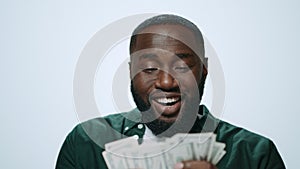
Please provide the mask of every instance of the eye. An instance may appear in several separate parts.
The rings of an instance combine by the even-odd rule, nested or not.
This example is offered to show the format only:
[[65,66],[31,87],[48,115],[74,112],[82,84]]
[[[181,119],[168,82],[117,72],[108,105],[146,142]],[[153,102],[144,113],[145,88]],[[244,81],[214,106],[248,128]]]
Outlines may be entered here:
[[142,72],[148,73],[152,73],[158,70],[158,68],[146,68],[142,70],[144,71]]
[[190,67],[186,66],[179,66],[174,68],[176,72],[183,73],[185,73],[189,71],[190,69]]

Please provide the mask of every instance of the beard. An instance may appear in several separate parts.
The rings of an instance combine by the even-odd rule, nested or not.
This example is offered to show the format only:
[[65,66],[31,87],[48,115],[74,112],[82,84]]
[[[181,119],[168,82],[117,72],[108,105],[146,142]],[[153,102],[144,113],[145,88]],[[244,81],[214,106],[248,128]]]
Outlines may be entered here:
[[[185,100],[185,106],[181,108],[180,112],[175,122],[170,122],[164,121],[158,118],[155,114],[151,108],[151,106],[150,102],[145,102],[142,98],[141,96],[136,90],[132,80],[131,79],[131,83],[130,87],[132,95],[137,107],[141,113],[142,117],[142,123],[143,123],[151,130],[153,134],[159,137],[170,137],[177,133],[186,133],[190,132],[191,128],[192,128],[194,123],[197,118],[199,106],[203,94],[205,82],[205,77],[203,81],[202,79],[199,85],[198,84],[199,98],[191,98],[187,100]],[[147,98],[149,98],[149,95],[147,95]],[[175,89],[178,90],[180,89]]]

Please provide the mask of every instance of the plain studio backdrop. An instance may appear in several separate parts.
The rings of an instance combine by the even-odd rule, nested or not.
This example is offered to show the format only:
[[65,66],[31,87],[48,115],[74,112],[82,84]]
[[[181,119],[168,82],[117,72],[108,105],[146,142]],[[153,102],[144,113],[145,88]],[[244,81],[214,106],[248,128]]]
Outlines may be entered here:
[[[300,14],[299,10],[300,4],[297,0],[280,1],[268,0],[263,1],[255,0],[240,1],[236,0],[218,1],[160,1],[156,0],[148,1],[82,1],[74,0],[62,1],[54,0],[38,1],[2,0],[0,4],[0,54],[1,58],[0,65],[1,86],[0,115],[1,120],[0,127],[1,136],[0,143],[0,168],[15,168],[40,168],[49,169],[54,168],[58,152],[66,136],[79,121],[77,117],[73,99],[73,81],[76,64],[82,50],[90,38],[100,29],[113,22],[126,16],[143,13],[173,13],[181,15],[194,22],[203,32],[216,51],[224,72],[226,87],[226,96],[225,105],[220,118],[270,138],[274,141],[283,158],[287,168],[294,169],[298,168],[298,155],[300,148],[298,142],[299,134],[297,125],[300,111],[299,97],[300,93],[299,64]],[[128,39],[124,39],[110,50],[97,72],[95,79],[95,97],[99,109],[105,114],[121,111],[115,106],[112,91],[113,78],[121,65],[128,56]],[[206,94],[204,101],[209,107],[211,103],[211,82],[208,80]],[[133,105],[129,91],[127,90],[129,102]],[[125,77],[129,78],[128,72],[123,71]]]

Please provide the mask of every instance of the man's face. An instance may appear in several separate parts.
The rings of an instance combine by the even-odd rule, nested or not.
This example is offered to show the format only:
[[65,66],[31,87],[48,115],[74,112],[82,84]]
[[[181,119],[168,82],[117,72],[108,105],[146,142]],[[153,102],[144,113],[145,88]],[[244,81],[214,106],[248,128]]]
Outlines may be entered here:
[[154,25],[143,29],[137,36],[135,46],[131,55],[130,71],[131,81],[131,88],[133,96],[138,108],[142,113],[144,121],[151,125],[147,126],[156,134],[159,134],[171,126],[177,120],[182,121],[190,116],[195,119],[202,94],[206,73],[206,68],[202,66],[201,60],[197,55],[195,51],[200,50],[197,44],[194,33],[189,29],[180,25]]

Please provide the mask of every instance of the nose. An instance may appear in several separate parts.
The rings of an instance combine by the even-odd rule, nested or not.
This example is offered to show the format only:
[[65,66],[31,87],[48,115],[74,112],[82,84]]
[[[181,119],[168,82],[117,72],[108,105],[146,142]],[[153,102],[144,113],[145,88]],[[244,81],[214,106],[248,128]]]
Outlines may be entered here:
[[165,71],[161,70],[160,71],[156,80],[155,84],[156,88],[167,91],[171,90],[177,87],[178,86],[176,81],[173,76],[169,73]]

